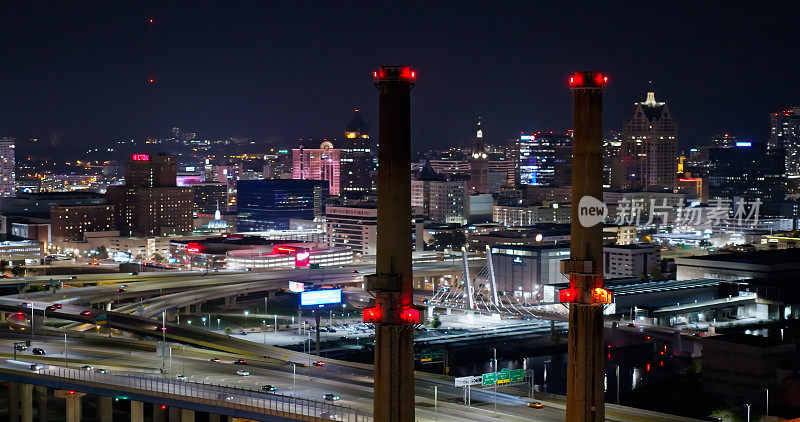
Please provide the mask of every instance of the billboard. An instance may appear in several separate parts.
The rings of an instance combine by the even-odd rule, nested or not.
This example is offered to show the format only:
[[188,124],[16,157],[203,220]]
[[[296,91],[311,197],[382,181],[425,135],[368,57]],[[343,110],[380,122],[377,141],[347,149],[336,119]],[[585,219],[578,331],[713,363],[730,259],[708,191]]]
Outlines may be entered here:
[[300,306],[320,306],[328,304],[337,304],[342,302],[342,289],[325,289],[327,290],[305,291],[300,293]]
[[304,287],[305,287],[303,282],[299,282],[289,281],[288,284],[288,288],[290,292],[292,292],[299,293],[304,291]]

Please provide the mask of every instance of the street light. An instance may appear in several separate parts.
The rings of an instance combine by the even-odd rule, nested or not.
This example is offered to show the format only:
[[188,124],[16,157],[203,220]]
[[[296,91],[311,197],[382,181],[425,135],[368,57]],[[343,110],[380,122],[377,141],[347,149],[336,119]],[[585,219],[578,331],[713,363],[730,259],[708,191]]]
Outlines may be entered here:
[[217,318],[218,330],[220,330],[220,318]]
[[497,381],[498,364],[497,357],[496,348],[491,348],[493,351],[494,373],[495,372],[494,377],[495,381],[494,382],[494,406],[495,416],[497,416]]
[[207,319],[206,317],[202,317],[201,319],[203,323],[203,327],[205,328],[206,327],[206,323]]
[[769,389],[765,387],[764,389],[766,392],[766,409],[765,416],[769,416]]
[[245,317],[245,321],[244,326],[246,327],[247,322],[249,314],[249,312],[250,311],[246,310],[244,312]]
[[263,342],[264,346],[266,343],[266,325],[265,320],[262,320],[262,326]]
[[750,422],[750,410],[751,404],[747,403],[745,403],[745,405],[747,408],[747,417],[746,421],[749,422]]

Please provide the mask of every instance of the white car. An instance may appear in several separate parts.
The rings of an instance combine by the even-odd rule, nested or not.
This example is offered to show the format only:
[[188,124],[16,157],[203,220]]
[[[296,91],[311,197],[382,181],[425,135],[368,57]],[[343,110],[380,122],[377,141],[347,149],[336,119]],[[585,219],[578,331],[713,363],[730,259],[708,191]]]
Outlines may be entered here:
[[176,380],[181,381],[186,381],[187,379],[186,375],[180,374],[176,376]]
[[237,375],[242,376],[250,376],[250,372],[246,370],[237,370],[236,373]]

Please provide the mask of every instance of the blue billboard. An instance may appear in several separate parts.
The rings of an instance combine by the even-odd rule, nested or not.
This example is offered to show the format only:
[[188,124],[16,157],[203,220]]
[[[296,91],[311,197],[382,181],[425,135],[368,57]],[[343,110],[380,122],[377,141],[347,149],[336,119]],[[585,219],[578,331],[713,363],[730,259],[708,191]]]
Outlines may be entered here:
[[320,306],[330,304],[338,304],[342,302],[342,289],[325,289],[327,290],[305,291],[300,293],[300,306]]

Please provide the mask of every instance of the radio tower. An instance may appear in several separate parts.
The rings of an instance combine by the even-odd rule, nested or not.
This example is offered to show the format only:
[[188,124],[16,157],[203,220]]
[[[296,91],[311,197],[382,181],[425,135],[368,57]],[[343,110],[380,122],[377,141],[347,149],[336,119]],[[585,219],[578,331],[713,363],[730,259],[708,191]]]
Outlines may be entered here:
[[417,75],[409,67],[383,66],[373,74],[379,94],[378,201],[377,231],[380,235],[377,241],[376,274],[365,276],[366,289],[376,298],[376,306],[363,310],[364,321],[374,323],[375,327],[374,390],[374,420],[384,422],[413,422],[415,418],[413,329],[415,324],[419,324],[420,311],[412,306],[412,270],[410,237],[409,233],[411,217],[409,168],[411,163],[410,130],[410,93]]
[[579,205],[572,207],[570,260],[562,261],[562,272],[569,275],[570,287],[559,292],[560,302],[569,304],[568,360],[566,418],[567,422],[593,422],[604,421],[603,345],[603,305],[610,302],[610,293],[603,288],[603,268],[602,217],[590,219],[586,216],[597,216],[597,211],[602,211],[602,95],[608,79],[601,72],[575,72],[568,82],[574,95],[574,118],[572,203]]

